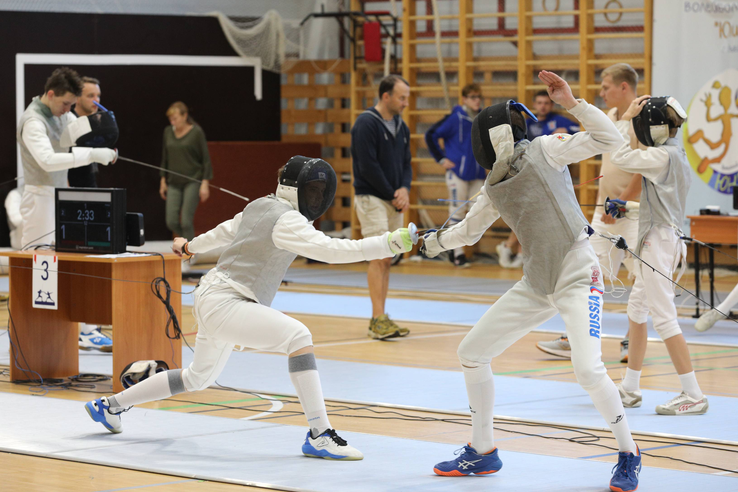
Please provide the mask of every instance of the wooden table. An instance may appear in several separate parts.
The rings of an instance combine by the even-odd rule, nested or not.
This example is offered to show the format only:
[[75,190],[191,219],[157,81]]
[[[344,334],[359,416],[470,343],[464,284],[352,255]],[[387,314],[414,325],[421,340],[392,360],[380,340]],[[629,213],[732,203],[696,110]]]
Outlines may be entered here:
[[[78,322],[113,326],[113,388],[116,393],[123,389],[119,377],[124,367],[132,361],[150,359],[166,361],[171,368],[181,367],[181,340],[171,340],[164,334],[168,315],[162,302],[153,294],[150,284],[154,278],[163,276],[161,256],[145,256],[122,258],[104,258],[77,253],[59,253],[39,250],[28,252],[5,252],[0,255],[10,257],[10,293],[9,308],[12,319],[10,376],[12,381],[37,379],[30,369],[44,378],[65,378],[79,373],[78,340]],[[56,255],[58,259],[58,310],[39,309],[32,307],[32,265],[34,253],[41,255]],[[181,291],[181,259],[173,254],[165,254],[166,278],[173,290]],[[181,321],[181,294],[171,293],[171,307]],[[19,346],[18,354],[14,353],[14,345]],[[15,359],[21,368],[16,368]]]
[[[707,244],[711,246],[715,245],[734,245],[738,244],[738,217],[734,216],[710,215],[699,215],[697,216],[687,216],[690,220],[690,233],[692,238]],[[700,294],[700,244],[694,241],[695,271],[695,293],[699,298]],[[708,248],[709,261],[710,295],[710,304],[714,306],[714,249]],[[700,301],[696,301],[696,309],[694,317],[699,317],[700,313]]]

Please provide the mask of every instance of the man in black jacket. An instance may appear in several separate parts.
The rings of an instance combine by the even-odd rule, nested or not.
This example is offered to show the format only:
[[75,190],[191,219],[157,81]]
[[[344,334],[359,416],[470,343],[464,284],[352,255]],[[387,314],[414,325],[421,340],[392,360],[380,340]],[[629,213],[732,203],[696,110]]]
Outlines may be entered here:
[[[378,235],[402,227],[404,221],[403,212],[409,208],[409,193],[412,176],[409,129],[399,116],[408,104],[410,92],[409,84],[401,76],[389,75],[382,80],[379,86],[379,103],[359,115],[352,129],[351,151],[353,163],[355,198],[355,205],[364,238]],[[398,326],[384,311],[388,288],[391,259],[369,261],[368,284],[373,311],[368,335],[376,340],[408,335],[409,329]]]

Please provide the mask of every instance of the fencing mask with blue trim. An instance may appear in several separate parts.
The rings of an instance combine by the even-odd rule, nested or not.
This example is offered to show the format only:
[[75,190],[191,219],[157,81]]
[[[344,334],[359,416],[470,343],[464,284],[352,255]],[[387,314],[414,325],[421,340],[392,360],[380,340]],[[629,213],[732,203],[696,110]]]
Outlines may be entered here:
[[523,113],[531,117],[534,121],[538,121],[526,106],[511,99],[505,102],[495,104],[484,109],[474,119],[472,127],[472,149],[477,162],[486,169],[491,170],[495,162],[505,160],[513,155],[515,142],[527,138],[527,129]]

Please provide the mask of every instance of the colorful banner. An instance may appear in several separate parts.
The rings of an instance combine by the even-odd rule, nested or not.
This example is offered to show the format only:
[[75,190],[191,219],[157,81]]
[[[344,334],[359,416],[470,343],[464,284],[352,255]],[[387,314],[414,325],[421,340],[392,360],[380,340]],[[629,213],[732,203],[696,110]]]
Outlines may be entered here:
[[652,96],[670,95],[678,99],[687,110],[688,118],[680,133],[681,138],[694,174],[687,205],[687,215],[699,214],[699,209],[709,205],[718,205],[723,213],[733,212],[732,188],[738,185],[738,1],[690,1],[654,0],[653,61]]

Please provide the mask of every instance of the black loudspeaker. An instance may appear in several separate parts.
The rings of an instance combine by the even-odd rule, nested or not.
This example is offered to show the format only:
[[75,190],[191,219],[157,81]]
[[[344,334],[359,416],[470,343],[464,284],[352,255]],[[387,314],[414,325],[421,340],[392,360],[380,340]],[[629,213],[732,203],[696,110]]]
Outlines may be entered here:
[[732,189],[733,197],[733,208],[734,210],[738,210],[738,186],[734,186]]
[[136,213],[126,212],[126,241],[128,246],[142,246],[145,242],[143,213]]

